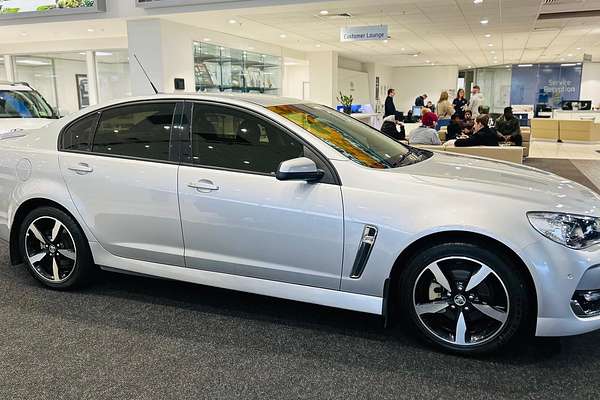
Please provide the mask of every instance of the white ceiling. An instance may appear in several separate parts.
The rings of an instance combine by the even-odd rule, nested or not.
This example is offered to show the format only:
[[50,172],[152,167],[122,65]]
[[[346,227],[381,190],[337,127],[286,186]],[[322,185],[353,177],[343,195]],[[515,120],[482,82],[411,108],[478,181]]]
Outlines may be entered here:
[[[337,51],[344,57],[367,62],[377,62],[393,66],[434,65],[457,65],[461,67],[542,62],[581,61],[584,53],[592,54],[595,60],[600,60],[600,17],[537,21],[539,12],[600,10],[600,0],[552,0],[553,5],[544,6],[545,0],[483,0],[483,4],[475,4],[470,0],[344,0],[296,5],[257,7],[248,9],[201,12],[159,16],[178,22],[261,41],[305,52],[331,50]],[[4,43],[120,37],[126,36],[126,21],[122,19],[96,19],[87,21],[0,26],[0,55]],[[340,27],[347,25],[369,25],[388,24],[390,29],[390,42],[367,42],[339,43]],[[328,10],[330,14],[348,12],[354,16],[348,20],[338,20],[318,15],[321,10]],[[486,26],[479,22],[484,17],[490,21]],[[237,23],[228,23],[233,18]]]

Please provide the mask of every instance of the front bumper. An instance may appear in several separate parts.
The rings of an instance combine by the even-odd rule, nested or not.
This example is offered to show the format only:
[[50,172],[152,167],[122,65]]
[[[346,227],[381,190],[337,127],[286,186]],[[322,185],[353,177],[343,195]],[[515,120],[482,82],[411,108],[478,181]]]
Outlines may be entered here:
[[573,296],[576,292],[580,293],[584,290],[588,291],[600,289],[600,245],[596,245],[584,250],[572,250],[544,238],[522,249],[522,255],[532,274],[536,288],[538,304],[538,314],[536,328],[536,336],[567,336],[581,334],[600,329],[600,315],[585,317],[577,316],[572,305]]

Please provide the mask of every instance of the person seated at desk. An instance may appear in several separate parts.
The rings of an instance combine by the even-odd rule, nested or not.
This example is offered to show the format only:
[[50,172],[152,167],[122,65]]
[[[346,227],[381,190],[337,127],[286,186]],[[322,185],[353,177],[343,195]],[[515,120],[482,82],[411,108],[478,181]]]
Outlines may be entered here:
[[462,133],[462,122],[460,114],[456,113],[451,116],[451,121],[447,128],[446,140],[450,140],[458,138]]
[[432,112],[427,112],[422,116],[421,121],[421,125],[410,132],[409,137],[409,144],[414,145],[422,144],[423,145],[442,145],[435,127],[438,119],[437,115]]
[[517,146],[522,146],[523,139],[521,133],[519,121],[513,114],[513,111],[511,107],[506,107],[504,110],[504,114],[496,120],[495,127],[497,131],[502,137],[504,141],[512,143]]
[[391,115],[384,118],[382,127],[381,128],[381,132],[385,135],[395,140],[405,140],[405,129],[403,124],[401,123],[399,113],[394,114],[396,115]]
[[499,146],[499,140],[497,132],[489,128],[489,115],[485,114],[477,116],[474,127],[474,133],[469,137],[462,137],[455,140],[454,146],[459,147],[484,146]]

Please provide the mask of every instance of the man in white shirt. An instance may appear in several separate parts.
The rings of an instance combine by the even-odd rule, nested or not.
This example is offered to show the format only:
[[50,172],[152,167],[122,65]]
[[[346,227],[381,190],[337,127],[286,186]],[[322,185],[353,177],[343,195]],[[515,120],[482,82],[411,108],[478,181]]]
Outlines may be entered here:
[[484,97],[480,92],[480,88],[478,85],[474,85],[472,89],[472,93],[470,99],[468,107],[468,109],[472,111],[472,115],[475,120],[479,114],[479,107],[484,105]]
[[409,144],[412,145],[422,144],[423,145],[441,145],[441,141],[435,128],[438,118],[436,114],[432,112],[428,112],[422,116],[421,121],[421,125],[410,132],[409,137]]

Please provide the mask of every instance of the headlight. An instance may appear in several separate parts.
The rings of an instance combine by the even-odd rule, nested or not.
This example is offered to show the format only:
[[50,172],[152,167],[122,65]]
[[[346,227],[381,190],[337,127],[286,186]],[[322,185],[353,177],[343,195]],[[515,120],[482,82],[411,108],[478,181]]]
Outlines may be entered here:
[[582,249],[600,242],[600,218],[579,215],[545,212],[529,212],[527,216],[531,224],[536,230],[549,239],[572,249]]

